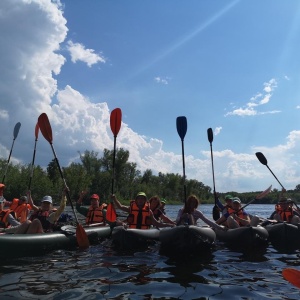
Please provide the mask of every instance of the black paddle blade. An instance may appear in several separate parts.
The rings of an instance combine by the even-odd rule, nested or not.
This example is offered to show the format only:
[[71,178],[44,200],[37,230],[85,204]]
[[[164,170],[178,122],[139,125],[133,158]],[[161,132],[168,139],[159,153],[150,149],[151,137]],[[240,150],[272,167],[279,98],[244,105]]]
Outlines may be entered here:
[[207,131],[208,140],[211,144],[213,140],[213,133],[212,128],[208,128]]
[[177,117],[176,121],[177,131],[181,139],[182,140],[183,140],[186,134],[187,130],[187,120],[185,116],[180,116],[178,117]]
[[261,164],[262,163],[263,165],[267,165],[267,160],[263,154],[264,153],[258,152],[255,153],[257,157]]
[[14,130],[14,134],[13,132],[14,139],[16,139],[18,135],[21,125],[21,123],[19,122],[15,125]]
[[215,221],[219,219],[220,217],[220,212],[217,206],[215,205],[213,208],[213,213],[212,211],[213,217],[213,218]]

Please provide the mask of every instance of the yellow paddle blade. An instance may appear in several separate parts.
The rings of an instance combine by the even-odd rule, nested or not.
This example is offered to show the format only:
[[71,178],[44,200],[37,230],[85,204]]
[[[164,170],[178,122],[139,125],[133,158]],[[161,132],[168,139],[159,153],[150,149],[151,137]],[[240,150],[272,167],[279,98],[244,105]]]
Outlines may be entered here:
[[81,224],[78,223],[77,226],[76,230],[76,234],[77,242],[79,246],[79,248],[84,249],[88,248],[90,244],[89,245],[89,240],[87,235],[84,229]]
[[288,281],[297,287],[300,288],[300,271],[292,268],[285,268],[282,272],[283,277]]

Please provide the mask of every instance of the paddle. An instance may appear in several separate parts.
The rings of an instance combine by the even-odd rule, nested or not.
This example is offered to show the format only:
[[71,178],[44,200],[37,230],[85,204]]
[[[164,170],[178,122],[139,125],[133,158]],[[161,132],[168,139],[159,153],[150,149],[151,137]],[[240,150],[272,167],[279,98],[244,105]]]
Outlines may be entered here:
[[33,174],[35,158],[36,150],[36,146],[38,139],[39,128],[38,121],[35,127],[35,140],[33,156],[31,166],[31,170],[29,182],[28,189],[29,190],[31,189],[31,185]]
[[77,224],[76,233],[77,242],[80,248],[88,248],[89,246],[89,242],[88,237],[82,226],[79,222],[72,202],[66,182],[56,155],[52,141],[52,130],[48,117],[46,114],[47,113],[43,113],[39,116],[38,120],[38,124],[42,134],[44,137],[49,143],[52,149],[58,168],[59,172],[64,183],[64,185],[66,189],[66,193],[68,200],[69,201],[74,214],[75,218]]
[[[118,134],[121,127],[122,112],[120,108],[116,108],[111,112],[110,119],[110,124],[111,130],[114,136],[114,145],[113,156],[112,177],[112,187],[111,192],[113,196],[114,193],[114,188],[115,170],[115,166],[116,146],[116,139]],[[110,222],[115,222],[116,220],[116,212],[112,199],[109,205],[108,204],[106,215],[106,219]]]
[[214,194],[215,204],[213,208],[212,214],[215,221],[219,219],[220,217],[220,211],[216,203],[216,195],[215,182],[214,171],[213,154],[212,148],[213,134],[212,128],[208,128],[207,131],[208,140],[210,144],[211,160],[212,167],[213,183]]
[[[258,195],[253,199],[246,204],[242,207],[233,213],[235,214],[242,210],[252,203],[256,200],[260,199],[264,197],[268,194],[269,194],[272,188],[272,185],[270,185],[267,189]],[[220,223],[219,224],[219,225],[223,224],[227,219],[229,217],[229,213],[226,213],[228,214],[227,217],[225,213],[224,217],[226,218]]]
[[276,176],[269,167],[267,161],[267,160],[264,155],[264,154],[260,152],[257,152],[255,153],[258,159],[263,165],[267,166],[267,167],[272,174],[280,185],[282,185],[280,186],[284,189],[283,185],[281,183]]
[[184,201],[186,205],[186,200],[187,196],[185,179],[186,179],[185,171],[185,167],[184,148],[184,138],[186,134],[187,130],[187,120],[185,116],[178,116],[176,120],[177,132],[181,139],[182,149],[182,154],[183,172],[183,176],[184,194]]
[[21,125],[21,123],[19,122],[15,125],[13,135],[13,140],[9,155],[5,171],[2,181],[3,185],[4,183],[7,172],[11,156],[15,140],[17,138]]
[[292,268],[285,268],[282,272],[282,274],[284,278],[295,286],[299,288],[300,288],[300,271]]

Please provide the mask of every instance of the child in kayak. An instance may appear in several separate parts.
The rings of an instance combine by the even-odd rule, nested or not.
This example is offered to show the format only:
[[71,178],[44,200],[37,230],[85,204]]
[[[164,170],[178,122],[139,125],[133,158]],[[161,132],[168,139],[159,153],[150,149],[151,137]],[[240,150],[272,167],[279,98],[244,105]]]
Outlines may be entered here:
[[158,221],[162,220],[163,221],[167,223],[174,224],[175,226],[175,222],[174,222],[168,217],[165,214],[161,209],[161,205],[162,206],[160,198],[158,196],[154,196],[149,199],[150,207],[151,211],[152,211],[155,218]]

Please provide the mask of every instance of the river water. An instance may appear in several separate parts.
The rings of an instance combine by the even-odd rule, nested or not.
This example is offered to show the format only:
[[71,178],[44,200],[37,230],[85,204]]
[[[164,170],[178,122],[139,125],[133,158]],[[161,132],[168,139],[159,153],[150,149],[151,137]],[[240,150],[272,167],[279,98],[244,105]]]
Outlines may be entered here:
[[[300,290],[293,286],[283,279],[281,272],[286,267],[294,267],[300,269],[300,252],[289,254],[281,254],[270,246],[263,253],[256,251],[247,254],[230,250],[218,242],[210,254],[189,258],[183,253],[180,259],[169,258],[159,254],[159,243],[153,244],[146,251],[131,253],[118,253],[105,242],[90,246],[89,250],[56,251],[44,256],[16,259],[7,261],[2,259],[0,266],[0,299],[113,299],[258,299],[300,299]],[[273,210],[274,205],[256,205],[252,204],[247,207],[247,212],[267,218]],[[169,216],[174,219],[180,206],[173,206],[169,205],[166,211]],[[211,217],[212,205],[201,205],[201,210],[206,216]]]

